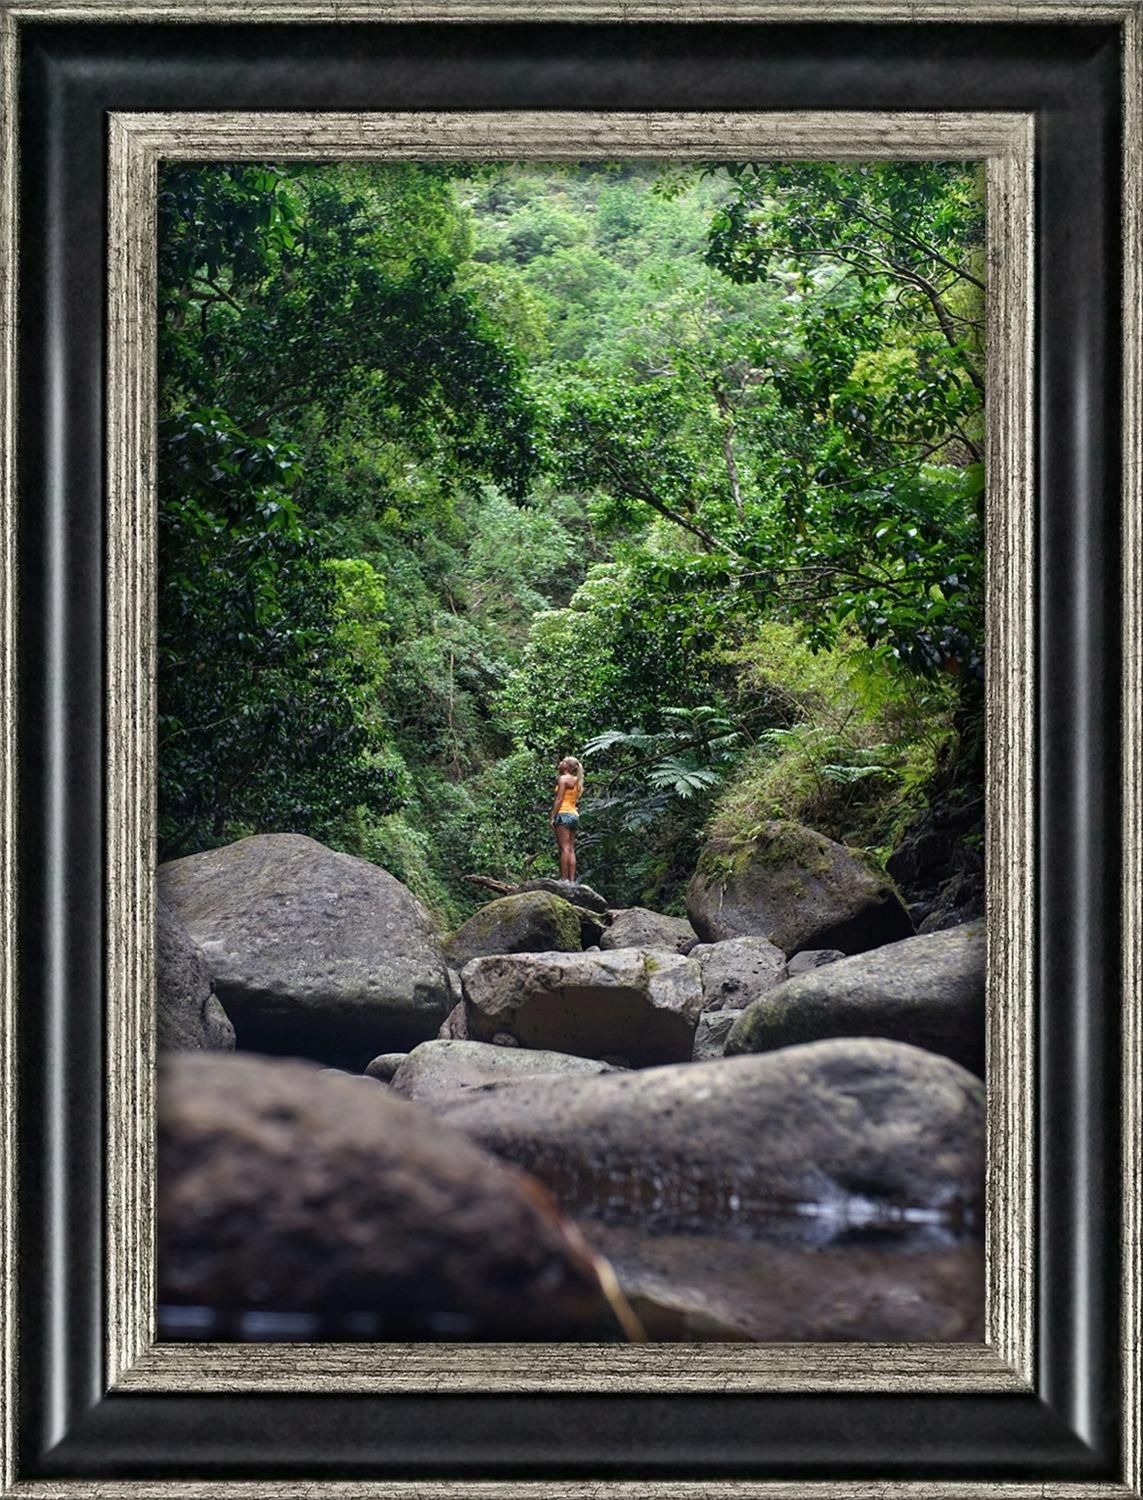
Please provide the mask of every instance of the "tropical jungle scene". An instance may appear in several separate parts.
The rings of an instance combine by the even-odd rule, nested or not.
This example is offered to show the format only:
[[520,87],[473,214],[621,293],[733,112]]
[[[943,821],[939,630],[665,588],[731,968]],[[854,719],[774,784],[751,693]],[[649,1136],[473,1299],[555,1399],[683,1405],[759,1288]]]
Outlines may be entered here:
[[974,1340],[984,1337],[984,199],[981,167],[962,163],[404,163],[166,165],[160,175],[157,1004],[159,1336],[163,1339]]

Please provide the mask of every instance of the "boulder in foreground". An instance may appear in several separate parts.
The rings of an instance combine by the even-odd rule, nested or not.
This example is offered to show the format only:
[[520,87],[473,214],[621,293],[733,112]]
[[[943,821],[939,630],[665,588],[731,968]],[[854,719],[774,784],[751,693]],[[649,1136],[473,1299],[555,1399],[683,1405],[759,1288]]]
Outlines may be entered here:
[[464,1138],[384,1088],[362,1088],[359,1080],[329,1075],[310,1065],[267,1058],[171,1055],[161,1064],[158,1092],[158,1266],[160,1302],[223,1309],[267,1309],[335,1315],[362,1311],[385,1316],[389,1333],[431,1331],[441,1316],[462,1337],[576,1337],[613,1331],[594,1258],[539,1184],[481,1153]]
[[528,1170],[548,1184],[567,1211],[579,1217],[612,1218],[653,1228],[713,1232],[766,1221],[775,1210],[892,1219],[910,1208],[959,1215],[980,1211],[984,1187],[985,1094],[981,1081],[945,1057],[889,1040],[846,1039],[817,1042],[772,1053],[589,1078],[535,1079],[468,1091],[432,1106],[479,1144]]
[[476,959],[463,972],[468,1037],[488,1042],[498,1035],[509,1034],[525,1048],[539,1048],[591,1058],[623,1057],[636,1067],[689,1059],[702,1002],[701,973],[696,961],[674,954],[625,948],[605,953],[526,954]]
[[907,1042],[950,1057],[982,1078],[984,1074],[986,945],[984,923],[978,922],[904,940],[799,975],[773,989],[746,1009],[728,1039],[727,1055],[764,1052],[828,1037],[878,1036]]
[[441,948],[426,910],[398,880],[369,862],[332,851],[301,835],[262,835],[164,864],[157,873],[160,893],[201,948],[242,1049],[271,1053],[290,1053],[360,1069],[383,1050],[403,1050],[436,1034],[451,1006]]
[[790,956],[804,949],[835,948],[852,955],[912,935],[912,922],[893,885],[846,847],[805,826],[791,821],[766,822],[751,845],[731,851],[708,842],[687,892],[687,913],[704,943],[751,935],[765,937]]

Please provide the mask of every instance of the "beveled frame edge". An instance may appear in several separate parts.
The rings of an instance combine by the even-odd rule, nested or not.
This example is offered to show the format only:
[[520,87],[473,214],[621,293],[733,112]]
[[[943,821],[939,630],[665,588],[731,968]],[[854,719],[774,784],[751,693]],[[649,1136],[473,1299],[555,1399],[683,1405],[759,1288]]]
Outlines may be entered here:
[[[108,1296],[108,1384],[118,1390],[351,1390],[946,1391],[1023,1391],[1031,1385],[1033,1254],[1031,939],[1032,860],[1031,542],[1019,521],[1032,504],[1032,119],[1014,114],[733,113],[645,114],[510,111],[481,113],[319,114],[112,114],[109,119],[108,626],[108,880],[116,898],[108,915]],[[153,725],[155,288],[157,170],[163,160],[410,158],[580,160],[593,158],[984,159],[988,188],[989,706],[989,907],[1003,931],[990,936],[988,1302],[986,1344],[610,1345],[318,1345],[156,1344],[154,1340],[153,1195],[153,944],[154,766],[148,748]]]

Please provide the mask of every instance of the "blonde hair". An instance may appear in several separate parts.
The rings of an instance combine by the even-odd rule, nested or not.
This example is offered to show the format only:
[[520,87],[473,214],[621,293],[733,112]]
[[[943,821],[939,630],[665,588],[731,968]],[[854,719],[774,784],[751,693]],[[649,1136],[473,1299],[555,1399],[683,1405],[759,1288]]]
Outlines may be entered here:
[[567,756],[560,761],[558,769],[562,773],[567,766],[576,777],[578,794],[582,795],[584,784],[584,775],[581,762],[573,756]]

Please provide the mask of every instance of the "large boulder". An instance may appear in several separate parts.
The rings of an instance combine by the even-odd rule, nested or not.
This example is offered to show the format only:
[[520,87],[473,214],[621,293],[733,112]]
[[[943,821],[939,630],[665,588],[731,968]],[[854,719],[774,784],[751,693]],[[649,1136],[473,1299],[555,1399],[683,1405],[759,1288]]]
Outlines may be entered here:
[[764,936],[790,956],[806,948],[836,948],[852,955],[912,935],[912,923],[892,883],[844,846],[803,825],[788,821],[765,822],[751,844],[731,851],[712,841],[706,845],[686,894],[689,919],[705,943],[749,935]]
[[701,971],[696,961],[674,954],[624,948],[610,952],[495,956],[474,960],[463,971],[468,1037],[486,1042],[505,1032],[524,1046],[595,1058],[622,1056],[636,1067],[689,1059],[698,1017],[702,1009]]
[[548,892],[532,891],[505,896],[483,906],[451,936],[445,945],[445,955],[450,968],[460,970],[475,957],[522,952],[577,951],[581,949],[580,921],[573,907],[565,900]]
[[[460,1040],[434,1040],[420,1044],[405,1057],[390,1078],[392,1088],[399,1095],[414,1100],[438,1097],[494,1082],[543,1075],[589,1075],[616,1071],[610,1065],[596,1060],[538,1049],[503,1047],[484,1042]],[[380,1058],[367,1070],[375,1076],[382,1076],[376,1066]]]
[[625,948],[657,949],[672,952],[681,952],[696,942],[696,934],[687,919],[667,916],[647,909],[637,907],[613,911],[611,925],[602,934],[599,945],[602,950],[607,951]]
[[366,1313],[385,1317],[385,1336],[422,1335],[444,1317],[460,1337],[589,1337],[608,1325],[596,1262],[576,1230],[562,1220],[545,1191],[524,1175],[484,1155],[465,1138],[385,1089],[296,1062],[239,1055],[227,1058],[171,1054],[161,1065],[158,1090],[158,1299],[163,1304],[340,1315]]
[[986,943],[983,922],[911,938],[804,973],[775,988],[746,1008],[727,1041],[727,1054],[758,1053],[828,1037],[875,1036],[904,1041],[950,1057],[979,1076],[984,1076]]
[[984,1189],[985,1093],[981,1081],[946,1057],[879,1038],[822,1041],[767,1054],[585,1078],[548,1078],[493,1085],[436,1101],[432,1107],[482,1146],[529,1170],[551,1186],[567,1211],[578,1217],[603,1217],[641,1223],[645,1228],[717,1233],[720,1226],[740,1231],[768,1223],[776,1210],[845,1216],[853,1209],[866,1224],[914,1210],[958,1214],[981,1211]]
[[358,1069],[383,1050],[403,1050],[436,1034],[451,1006],[441,948],[426,910],[401,883],[376,865],[331,850],[300,835],[262,835],[162,865],[157,875],[160,893],[201,948],[243,1049],[296,1054]]
[[212,987],[211,977],[202,952],[164,902],[160,898],[156,903],[156,930],[157,1046],[160,1051],[175,1050],[233,1051],[235,1046],[235,1031]]
[[742,937],[709,944],[698,944],[690,950],[690,956],[700,964],[705,1011],[743,1008],[759,996],[783,981],[787,974],[786,958],[782,950],[763,937]]

